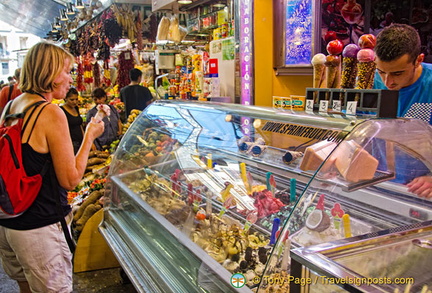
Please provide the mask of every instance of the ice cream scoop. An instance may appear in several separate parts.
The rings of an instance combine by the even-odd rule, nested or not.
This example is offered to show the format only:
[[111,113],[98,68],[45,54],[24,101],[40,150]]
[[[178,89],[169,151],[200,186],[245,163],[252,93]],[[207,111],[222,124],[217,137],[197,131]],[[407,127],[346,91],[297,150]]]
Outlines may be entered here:
[[366,48],[367,49],[362,49],[358,51],[357,56],[358,61],[361,62],[367,62],[374,61],[375,55],[374,51],[372,49]]
[[342,52],[342,56],[344,57],[353,58],[357,58],[357,54],[360,49],[356,44],[350,44],[346,45]]
[[312,59],[311,62],[312,65],[320,64],[324,64],[326,61],[326,56],[322,53],[317,53],[319,54],[315,54]]
[[376,38],[374,35],[370,34],[365,34],[359,37],[358,44],[361,49],[369,48],[372,49],[375,47],[376,43]]

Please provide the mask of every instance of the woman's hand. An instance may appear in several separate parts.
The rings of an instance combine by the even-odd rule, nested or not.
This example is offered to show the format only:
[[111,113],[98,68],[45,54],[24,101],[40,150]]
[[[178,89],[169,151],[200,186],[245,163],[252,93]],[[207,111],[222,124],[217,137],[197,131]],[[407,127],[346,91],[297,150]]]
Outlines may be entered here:
[[432,196],[432,176],[422,176],[417,178],[416,178],[409,183],[407,184],[408,190],[408,191],[413,193],[420,197],[431,198]]
[[92,117],[86,128],[86,132],[90,139],[92,141],[101,135],[104,131],[104,124],[102,121],[98,121],[94,118],[96,117]]

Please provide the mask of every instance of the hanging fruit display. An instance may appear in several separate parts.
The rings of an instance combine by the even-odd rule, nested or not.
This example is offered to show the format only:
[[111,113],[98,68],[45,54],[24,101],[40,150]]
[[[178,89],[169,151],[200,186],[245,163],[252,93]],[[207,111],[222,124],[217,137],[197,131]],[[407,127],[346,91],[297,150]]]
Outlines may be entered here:
[[94,83],[95,87],[100,87],[101,83],[101,75],[99,63],[95,62],[92,67],[93,71],[93,73]]
[[118,81],[119,89],[120,89],[126,86],[130,83],[129,75],[129,71],[133,68],[134,68],[134,63],[132,53],[130,50],[126,50],[121,52],[118,57],[119,66]]
[[84,83],[89,84],[93,83],[94,79],[93,78],[93,70],[91,60],[92,62],[91,54],[89,53],[87,53],[83,61],[83,66],[84,74],[83,72],[84,79]]
[[77,79],[76,77],[77,89],[79,91],[83,91],[85,90],[85,86],[83,84],[83,80],[84,70],[83,65],[79,57],[76,58],[77,68]]
[[111,79],[109,63],[109,59],[105,59],[104,62],[103,68],[104,68],[103,74],[102,83],[103,84],[107,87],[109,87],[111,84]]
[[126,33],[131,42],[135,42],[136,36],[135,15],[134,11],[132,9],[132,5],[128,4],[124,4],[120,5],[112,5],[112,9],[117,22],[122,28]]
[[142,21],[139,10],[137,14],[136,29],[136,33],[137,31],[136,38],[137,48],[138,50],[142,50],[144,48],[143,44],[143,40],[142,29],[143,28],[142,23]]

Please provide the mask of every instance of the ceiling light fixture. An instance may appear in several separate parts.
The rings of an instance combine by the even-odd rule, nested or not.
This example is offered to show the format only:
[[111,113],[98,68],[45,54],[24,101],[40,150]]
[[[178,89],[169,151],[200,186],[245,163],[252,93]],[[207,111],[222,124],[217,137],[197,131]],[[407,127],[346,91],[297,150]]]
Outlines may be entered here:
[[212,6],[217,8],[221,8],[226,6],[226,4],[222,2],[219,2],[212,5]]
[[50,31],[53,33],[59,32],[57,31],[59,30],[55,27],[54,23],[51,23],[52,30]]
[[66,12],[66,10],[64,9],[60,9],[60,20],[63,21],[67,21],[68,19]]
[[73,4],[72,3],[68,3],[67,6],[66,14],[69,15],[74,15],[75,13],[73,6]]
[[178,0],[178,2],[177,0],[178,4],[191,4],[192,2],[192,0]]
[[82,0],[76,0],[76,5],[74,6],[78,9],[82,9],[85,8]]
[[56,29],[57,29],[61,28],[60,19],[59,17],[55,17],[54,19],[54,23],[53,24]]

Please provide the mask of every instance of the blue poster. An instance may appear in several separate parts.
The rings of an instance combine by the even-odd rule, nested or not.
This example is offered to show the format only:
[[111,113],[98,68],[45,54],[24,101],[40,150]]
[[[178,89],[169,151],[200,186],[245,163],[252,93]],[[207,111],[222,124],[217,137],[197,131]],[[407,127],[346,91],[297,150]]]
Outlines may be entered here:
[[286,13],[286,19],[285,23],[286,27],[285,44],[285,65],[310,65],[310,61],[312,57],[312,27],[313,21],[312,4],[312,0],[287,0]]

